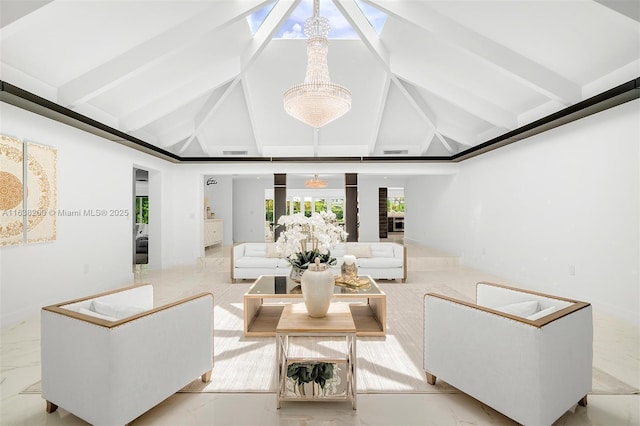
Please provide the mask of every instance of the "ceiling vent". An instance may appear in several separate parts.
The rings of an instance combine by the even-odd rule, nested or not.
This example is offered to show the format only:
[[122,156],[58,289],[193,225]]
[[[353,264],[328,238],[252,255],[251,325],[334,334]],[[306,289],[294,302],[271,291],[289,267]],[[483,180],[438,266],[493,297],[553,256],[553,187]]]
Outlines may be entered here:
[[223,151],[223,155],[236,156],[244,155],[248,155],[248,151],[245,150],[241,151],[242,150],[235,151],[231,150],[233,151]]
[[385,150],[383,151],[384,155],[408,155],[408,150]]

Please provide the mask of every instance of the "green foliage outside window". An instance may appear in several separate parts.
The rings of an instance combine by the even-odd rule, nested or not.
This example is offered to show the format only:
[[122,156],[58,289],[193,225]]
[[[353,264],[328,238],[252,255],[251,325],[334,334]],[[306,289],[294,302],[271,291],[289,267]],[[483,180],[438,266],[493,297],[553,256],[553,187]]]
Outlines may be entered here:
[[136,196],[136,223],[140,223],[149,224],[149,201],[148,197],[144,196]]
[[342,222],[344,218],[344,214],[342,200],[333,200],[331,207],[331,211],[336,215],[336,219],[338,222]]
[[322,199],[315,201],[315,210],[316,212],[327,211],[327,204],[326,200]]
[[274,200],[272,199],[266,199],[265,202],[265,220],[268,222],[273,223],[274,221]]
[[391,198],[387,199],[387,211],[401,212],[405,212],[405,208],[404,197],[393,197],[395,198]]

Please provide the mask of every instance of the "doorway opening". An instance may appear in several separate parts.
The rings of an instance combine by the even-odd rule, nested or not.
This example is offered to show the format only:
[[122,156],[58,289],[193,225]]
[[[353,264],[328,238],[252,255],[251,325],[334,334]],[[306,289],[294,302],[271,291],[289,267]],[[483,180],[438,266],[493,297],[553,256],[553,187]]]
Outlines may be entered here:
[[134,198],[134,224],[133,238],[134,250],[134,265],[145,265],[149,263],[149,172],[145,170],[134,168]]
[[405,219],[404,215],[405,209],[404,188],[379,188],[379,239],[402,241],[404,237],[404,231]]

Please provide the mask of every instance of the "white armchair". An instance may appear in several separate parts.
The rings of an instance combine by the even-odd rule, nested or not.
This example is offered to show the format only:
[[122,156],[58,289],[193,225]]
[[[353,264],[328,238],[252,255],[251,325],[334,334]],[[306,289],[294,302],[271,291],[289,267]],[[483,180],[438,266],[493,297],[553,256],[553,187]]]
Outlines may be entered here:
[[424,368],[428,382],[433,385],[439,378],[520,423],[527,425],[549,425],[578,403],[585,406],[592,384],[593,332],[591,304],[489,283],[481,282],[476,287],[476,304],[432,293],[424,296]]
[[205,381],[210,380],[213,363],[213,294],[204,293],[159,307],[153,307],[153,286],[141,285],[45,307],[41,311],[42,355],[42,396],[47,402],[47,412],[54,412],[59,406],[94,425],[125,425],[176,392],[199,376]]

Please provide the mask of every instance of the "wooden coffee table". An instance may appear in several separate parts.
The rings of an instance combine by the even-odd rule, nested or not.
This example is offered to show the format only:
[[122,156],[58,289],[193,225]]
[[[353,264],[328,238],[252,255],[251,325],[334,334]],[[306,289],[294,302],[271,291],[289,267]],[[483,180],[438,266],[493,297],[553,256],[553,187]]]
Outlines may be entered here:
[[[275,336],[277,326],[285,306],[291,303],[302,300],[300,284],[286,277],[279,277],[264,275],[258,278],[245,294],[243,298],[244,306],[244,335],[248,337],[263,336]],[[355,287],[336,285],[334,289],[334,302],[347,302],[349,306],[358,336],[386,336],[386,295],[370,276],[364,276],[370,282],[365,286]]]

